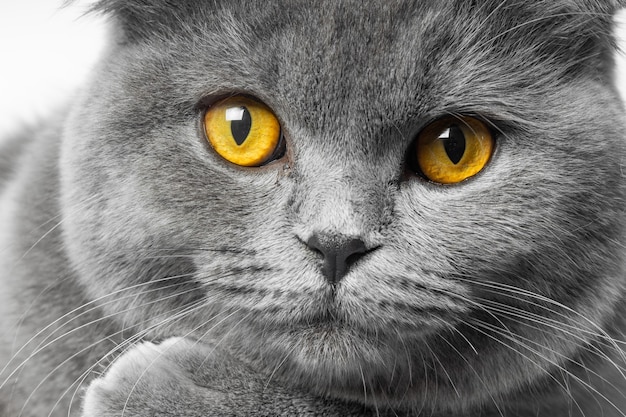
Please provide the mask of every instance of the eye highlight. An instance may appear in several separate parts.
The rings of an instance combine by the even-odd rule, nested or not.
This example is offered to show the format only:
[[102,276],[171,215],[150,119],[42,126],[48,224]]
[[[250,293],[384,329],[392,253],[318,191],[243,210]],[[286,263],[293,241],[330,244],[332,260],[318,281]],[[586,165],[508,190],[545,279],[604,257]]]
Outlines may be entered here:
[[222,157],[228,161],[237,165],[250,167],[259,166],[281,157],[284,153],[280,123],[275,115],[265,104],[245,96],[232,96],[217,102],[206,111],[204,118],[204,127],[207,138],[214,150]]
[[420,172],[429,180],[437,183],[446,184],[458,183],[479,173],[488,162],[493,152],[495,142],[490,130],[483,122],[475,118],[467,116],[460,117],[447,117],[431,123],[422,130],[417,139],[415,149],[415,161]]

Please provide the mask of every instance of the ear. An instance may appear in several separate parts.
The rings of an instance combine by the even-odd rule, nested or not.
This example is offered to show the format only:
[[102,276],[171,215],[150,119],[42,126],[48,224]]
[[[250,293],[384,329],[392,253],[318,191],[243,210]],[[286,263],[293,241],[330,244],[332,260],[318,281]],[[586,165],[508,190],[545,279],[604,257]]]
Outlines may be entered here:
[[572,3],[576,4],[580,8],[584,10],[588,10],[600,13],[615,14],[620,8],[626,8],[626,0],[573,0]]
[[599,73],[608,75],[613,73],[614,58],[615,52],[618,48],[615,31],[615,16],[622,8],[626,8],[626,0],[568,0],[570,9],[574,13],[568,18],[564,19],[564,28],[563,39],[569,39],[565,48],[568,52],[564,56],[569,57],[572,70],[594,68]]
[[612,2],[615,8],[617,9],[626,8],[626,0],[613,0]]
[[96,0],[92,6],[91,11],[109,16],[118,23],[122,31],[121,35],[125,41],[132,41],[175,33],[184,27],[189,18],[199,11],[207,12],[214,8],[217,1],[171,0]]

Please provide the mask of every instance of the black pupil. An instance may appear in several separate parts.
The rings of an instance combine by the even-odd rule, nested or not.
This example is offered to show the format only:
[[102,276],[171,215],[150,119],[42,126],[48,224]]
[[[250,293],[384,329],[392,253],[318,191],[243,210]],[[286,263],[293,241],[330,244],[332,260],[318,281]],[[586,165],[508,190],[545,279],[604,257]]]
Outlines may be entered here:
[[451,126],[442,133],[439,138],[443,141],[444,148],[448,156],[452,163],[456,165],[462,158],[465,152],[466,144],[465,137],[461,129],[457,126]]
[[231,132],[234,139],[237,145],[241,145],[247,138],[250,132],[251,125],[252,123],[250,114],[246,107],[241,107],[235,110],[240,110],[240,118],[235,120],[231,120]]

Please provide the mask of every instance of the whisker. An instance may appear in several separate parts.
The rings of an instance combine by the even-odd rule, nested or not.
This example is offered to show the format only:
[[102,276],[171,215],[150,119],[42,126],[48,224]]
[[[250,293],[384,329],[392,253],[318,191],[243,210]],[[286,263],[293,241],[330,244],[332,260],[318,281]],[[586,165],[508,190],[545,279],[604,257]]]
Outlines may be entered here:
[[[594,337],[599,338],[598,343],[607,348],[615,348],[612,344],[603,342],[604,336],[588,330],[554,320],[550,318],[542,316],[504,304],[498,303],[491,300],[482,300],[487,304],[492,304],[497,307],[488,307],[504,315],[515,317],[517,322],[521,324],[527,325],[537,330],[542,330],[537,327],[531,326],[526,321],[534,322],[563,333],[576,339],[588,345],[588,340],[579,335],[579,333],[585,333]],[[585,348],[586,350],[597,355],[606,360],[618,370],[622,378],[626,379],[626,375],[623,373],[624,368],[619,365],[598,347],[591,345]],[[572,331],[566,330],[568,327]]]
[[[63,217],[51,227],[42,235],[41,235],[39,239],[28,248],[17,261],[18,262],[22,261],[37,245],[64,223],[67,217]],[[66,214],[71,214],[80,210],[86,206],[90,202],[96,198],[97,196],[94,195],[84,200],[79,204],[75,207],[73,207],[71,213]],[[44,226],[63,215],[64,214],[60,213],[38,227],[39,228]]]
[[[30,305],[26,308],[17,321],[16,331],[12,345],[12,350],[14,350],[17,342],[18,332],[24,320],[25,320],[32,308],[40,297],[48,290],[54,286],[54,284],[49,284],[31,301]],[[61,225],[64,220],[63,218],[48,230],[28,249],[21,255],[16,262],[16,264],[22,261],[40,242],[58,227]],[[71,215],[81,209],[93,200],[98,197],[94,195],[84,200],[71,209],[67,214]],[[64,214],[60,213],[57,215],[52,217],[47,221],[32,229],[31,228],[30,234],[59,218]],[[0,249],[0,253],[4,250],[8,249],[7,248]],[[69,279],[65,278],[62,281]],[[0,374],[4,371],[3,369]]]
[[[163,247],[133,248],[133,253],[139,256],[143,259],[151,259],[155,257],[158,259],[166,257],[161,253],[173,253],[173,256],[179,255],[186,252],[191,256],[204,252],[209,253],[231,253],[237,255],[253,255],[257,253],[252,250],[223,246],[223,247],[178,246],[176,247]],[[116,250],[112,249],[106,253],[113,255],[118,254],[127,254],[129,250],[123,249]]]
[[[151,293],[180,287],[179,283],[168,285],[141,291],[137,293],[128,294],[100,304],[76,315],[69,320],[63,323],[40,342],[39,347],[40,345],[73,321],[90,312],[98,310],[108,305],[117,303],[121,300],[132,298],[139,299],[137,298]],[[184,291],[179,291],[146,303],[141,304],[129,303],[134,306],[125,310],[118,311],[102,318],[109,318],[121,313],[125,313],[134,309],[150,305],[186,294],[192,293],[196,290],[193,287]],[[164,279],[155,280],[132,286],[123,288],[122,291],[118,290],[103,297],[99,297],[100,300],[110,297],[117,293],[128,290],[138,288],[145,285],[150,285],[162,280],[164,281],[186,277],[193,276],[193,274],[182,274],[184,275],[171,276]],[[86,325],[81,325],[80,327],[74,328],[63,335],[69,334]],[[86,306],[87,304],[82,305]]]
[[367,404],[367,386],[363,370],[361,364],[359,364],[359,368],[363,385],[363,396],[364,400],[363,403]]
[[[592,392],[597,394],[603,399],[612,407],[619,412],[621,416],[626,416],[617,406],[598,390],[580,378],[575,375],[553,360],[549,359],[540,352],[523,343],[519,339],[503,333],[500,333],[502,336],[528,350],[541,358],[559,370],[578,382]],[[547,370],[539,365],[526,355],[511,346],[496,338],[492,335],[468,323],[467,324],[471,327],[515,352],[539,367],[567,393],[567,388],[559,381]],[[541,346],[536,342],[518,336],[518,337],[547,350],[559,356],[559,353],[545,346]],[[497,332],[498,328],[485,323],[476,323],[477,326],[481,326],[493,331]],[[582,410],[574,398],[570,397],[577,406],[582,413]],[[568,359],[563,354],[562,357]]]
[[[371,397],[374,404],[374,408],[377,417],[380,417],[380,413],[377,400],[376,399],[375,391],[370,383],[370,389],[372,393],[372,395]],[[361,373],[363,376],[363,372],[361,367]]]
[[[133,385],[130,391],[127,396],[125,403],[122,409],[121,417],[124,417],[131,397],[137,386],[139,382],[145,375],[150,368],[156,361],[158,359],[174,345],[170,345],[162,352],[160,352],[158,356],[150,362],[146,368],[142,372],[135,383]],[[186,337],[199,329],[207,324],[218,316],[214,316],[209,320],[199,325],[193,329],[186,333],[184,337]],[[235,310],[222,319],[217,323],[212,326],[211,330],[215,328],[226,320],[239,312],[241,310]]]
[[[612,383],[601,375],[596,372],[591,370],[586,367],[580,362],[573,359],[557,351],[546,346],[541,345],[539,342],[532,340],[520,335],[510,335],[512,338],[512,340],[523,340],[526,342],[544,349],[548,349],[552,353],[560,358],[579,366],[584,369],[588,372],[596,376],[608,385],[618,390]],[[620,375],[623,375],[620,368],[615,365],[620,373]],[[481,325],[488,326],[487,323],[482,322]],[[626,399],[626,394],[622,393],[621,395]],[[498,327],[491,326],[495,329]],[[528,347],[528,344],[523,346]]]
[[452,379],[450,375],[436,353],[431,348],[428,343],[425,343],[425,344],[427,348],[430,352],[435,361],[439,364],[441,369],[442,369],[450,383],[458,398],[462,398]]
[[[416,415],[418,416],[422,415],[423,410],[425,409],[428,397],[429,389],[429,382],[428,367],[424,356],[421,350],[416,351],[420,356],[422,362],[423,376],[424,385],[422,399],[421,406]],[[406,398],[406,396],[412,383],[412,378],[408,381],[411,381],[407,387],[405,392],[402,398]],[[407,356],[407,361],[408,359],[410,365],[410,357]],[[406,349],[407,349],[403,341],[402,342]],[[408,350],[406,350],[408,356],[409,355]]]
[[[213,348],[209,353],[213,353],[221,343],[230,333],[242,323],[250,317],[254,313],[251,311],[246,313],[242,318],[233,325],[230,328],[227,332],[223,334],[221,339],[215,343],[211,343]],[[210,328],[201,336],[198,339],[194,344],[199,343],[203,339],[220,324],[229,318],[233,315],[243,310],[242,308],[237,309],[231,314],[224,319],[217,323],[212,327]],[[208,358],[208,357],[199,364],[203,366]]]
[[[71,316],[72,318],[63,324],[57,329],[44,338],[38,347],[58,331],[75,320],[98,309],[102,306],[119,301],[125,297],[120,298],[104,303],[99,302],[105,299],[112,297],[124,292],[144,286],[177,278],[191,276],[191,274],[183,274],[183,275],[161,278],[122,288],[103,296],[99,297],[81,305],[66,313],[47,325],[36,333],[26,342],[22,346],[17,352],[15,352],[8,362],[0,371],[0,375],[4,373],[13,360],[32,342],[48,330],[66,318]],[[76,315],[76,313],[91,305],[92,307]],[[177,284],[163,287],[159,289],[179,286]],[[0,384],[1,389],[6,381]],[[158,289],[147,291],[157,291]]]
[[[512,287],[505,284],[485,283],[466,279],[466,281],[486,286],[500,294],[500,286],[504,287],[502,289],[515,294],[521,294],[528,297],[548,302],[573,313],[577,316],[583,318],[586,322],[591,323],[593,327],[600,330],[600,333],[593,332],[578,326],[574,326],[567,323],[564,323],[504,304],[499,303],[495,301],[486,299],[480,300],[484,303],[493,305],[484,307],[496,311],[502,314],[515,317],[517,322],[524,325],[530,326],[529,321],[536,323],[571,336],[585,343],[589,343],[580,334],[585,333],[599,339],[599,343],[605,345],[614,347],[620,356],[624,357],[623,350],[617,345],[616,341],[607,334],[603,329],[584,316],[568,307],[561,304],[544,296],[527,291],[520,288]],[[624,379],[624,368],[620,366],[605,353],[595,346],[593,348],[585,347],[586,350],[598,355],[609,362],[620,374]],[[541,308],[555,315],[560,316],[567,320],[571,319],[564,314],[532,301],[526,301],[531,305]],[[508,337],[512,340],[517,340],[523,336],[517,335],[513,336],[513,333],[507,327]],[[614,388],[616,387],[599,374],[591,372]],[[572,359],[552,350],[553,353],[571,361]],[[604,344],[603,340],[608,340],[609,345]],[[525,338],[529,343],[537,344]],[[504,336],[500,329],[497,330]],[[542,330],[533,326],[537,330]],[[572,331],[567,331],[569,327]]]
[[[87,311],[82,313],[65,323],[45,338],[28,357],[23,360],[0,384],[0,388],[3,388],[8,381],[31,359],[48,347],[77,331],[120,314],[126,313],[139,308],[155,304],[171,298],[195,291],[195,289],[187,289],[187,290],[156,299],[149,302],[137,305],[124,310],[100,317],[97,319],[71,329],[63,334],[46,343],[42,347],[42,344],[63,327],[80,316],[99,308],[94,307]],[[14,358],[17,358],[17,355],[26,348],[28,343],[32,341],[46,329],[44,329],[29,339],[27,343],[23,345],[4,368],[0,374],[4,372]],[[50,328],[51,324],[45,327]],[[81,309],[80,308],[73,310],[74,311]],[[110,293],[107,297],[112,295]],[[115,302],[119,300],[110,301]]]
[[[181,311],[173,315],[169,315],[173,312],[162,313],[168,317],[159,322],[149,326],[145,329],[133,335],[116,346],[108,352],[80,375],[63,393],[55,404],[48,417],[50,417],[54,409],[72,388],[72,386],[76,386],[73,394],[70,400],[70,408],[68,411],[68,417],[71,413],[71,407],[80,388],[85,381],[97,366],[100,366],[102,361],[106,360],[112,355],[119,352],[118,357],[127,352],[136,342],[140,340],[152,330],[170,322],[183,318],[204,306],[204,302],[200,300],[188,306],[181,307]],[[115,361],[110,361],[99,374],[104,375]],[[122,330],[112,335],[120,335],[126,330]],[[149,318],[141,323],[147,323],[154,318]]]
[[[617,343],[625,343],[622,341],[617,341],[613,338],[599,325],[580,313],[568,306],[542,295],[516,287],[500,283],[491,283],[474,280],[464,277],[460,278],[473,284],[479,285],[494,290],[498,294],[502,294],[501,290],[538,300],[555,306],[582,319],[598,331],[603,338],[611,343],[624,361],[626,361],[626,356]],[[540,308],[569,320],[571,318],[565,315],[540,304],[524,300],[530,305]]]
[[438,335],[439,338],[451,347],[468,366],[470,369],[476,376],[480,382],[487,390],[488,394],[492,401],[498,413],[502,417],[504,417],[503,411],[501,409],[496,400],[488,389],[487,385],[480,375],[476,370],[470,363],[462,354],[462,353],[457,350],[447,339],[440,335]]
[[[398,328],[394,326],[394,330],[399,340],[402,345],[405,355],[407,366],[408,376],[408,380],[411,381],[413,380],[413,373],[411,356],[408,348],[401,333]],[[401,398],[404,399],[408,394],[410,387],[408,384]],[[426,369],[424,356],[420,354],[424,366],[425,378],[426,376]],[[423,403],[422,408],[425,407]],[[426,381],[428,379],[423,379]]]
[[[100,339],[100,340],[91,344],[75,353],[56,366],[56,367],[47,374],[33,390],[29,396],[26,400],[18,417],[20,417],[24,411],[27,404],[32,398],[35,393],[43,384],[50,377],[63,366],[68,363],[82,353],[87,351],[93,348],[99,344],[106,340],[110,340],[108,335],[108,337]],[[119,331],[114,334],[121,334],[124,330]],[[99,320],[94,320],[94,322],[100,321],[102,319],[97,319]],[[10,378],[11,376],[7,377]]]
[[280,368],[287,360],[290,356],[295,350],[297,346],[297,345],[294,344],[289,350],[289,351],[285,353],[283,358],[278,365],[276,365],[271,373],[268,378],[263,388],[263,391],[266,391],[273,377]]

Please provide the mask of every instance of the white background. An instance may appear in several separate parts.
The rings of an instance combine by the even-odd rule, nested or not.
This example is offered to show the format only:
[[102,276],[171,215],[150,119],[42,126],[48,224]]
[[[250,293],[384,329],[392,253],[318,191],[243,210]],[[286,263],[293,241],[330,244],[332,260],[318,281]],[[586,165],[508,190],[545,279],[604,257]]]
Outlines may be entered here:
[[[103,47],[104,23],[94,16],[84,16],[87,1],[83,0],[76,1],[71,6],[60,9],[61,0],[0,0],[0,136],[8,131],[16,129],[20,124],[33,120],[45,115],[59,104],[72,98],[71,92],[84,80]],[[619,84],[626,98],[626,57],[621,55],[618,70]],[[621,13],[620,18],[621,24],[617,34],[622,40],[621,45],[626,51],[626,13]]]
[[0,0],[0,136],[8,130],[16,129],[20,124],[34,120],[47,114],[60,104],[70,99],[72,90],[84,80],[103,47],[104,25],[93,16],[83,17],[87,5],[81,0],[68,7],[61,9],[62,0]]

